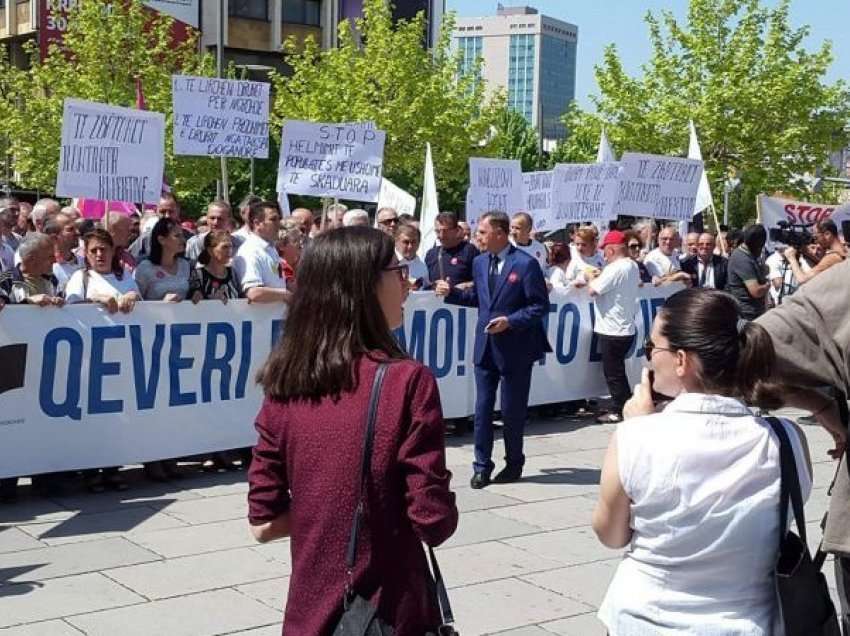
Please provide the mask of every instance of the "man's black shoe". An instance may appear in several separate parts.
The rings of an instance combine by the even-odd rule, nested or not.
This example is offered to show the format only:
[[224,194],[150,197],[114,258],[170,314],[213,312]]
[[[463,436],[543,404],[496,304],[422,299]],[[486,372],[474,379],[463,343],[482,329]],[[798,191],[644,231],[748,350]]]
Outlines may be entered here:
[[475,473],[471,479],[470,484],[471,488],[476,489],[481,489],[485,487],[490,484],[490,478],[488,474],[484,473]]
[[522,467],[515,467],[507,466],[493,478],[493,483],[502,484],[516,482],[522,477]]

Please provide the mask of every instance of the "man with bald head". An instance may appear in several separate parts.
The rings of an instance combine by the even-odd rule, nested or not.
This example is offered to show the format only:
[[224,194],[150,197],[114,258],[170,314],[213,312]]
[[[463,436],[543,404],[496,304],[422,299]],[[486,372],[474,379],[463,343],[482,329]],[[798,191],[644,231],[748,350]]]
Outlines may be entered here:
[[297,220],[302,234],[302,240],[308,240],[309,235],[313,227],[314,219],[312,211],[306,208],[300,207],[291,211],[291,217]]
[[57,201],[51,198],[42,198],[35,203],[30,218],[34,226],[36,232],[43,232],[44,224],[48,218],[57,214],[61,211],[61,206]]
[[698,249],[698,243],[700,236],[700,234],[696,232],[691,232],[686,235],[685,244],[685,248],[682,257],[685,258],[697,255]]
[[[199,257],[204,250],[203,246],[206,235],[211,231],[225,230],[232,231],[233,227],[231,208],[227,202],[222,200],[214,200],[208,205],[205,216],[207,224],[207,231],[196,235],[188,239],[185,250],[185,257],[195,266]],[[241,236],[231,233],[231,241],[235,252],[245,240]]]
[[728,259],[715,253],[716,241],[714,235],[709,233],[702,233],[697,240],[697,255],[689,256],[681,261],[682,271],[689,275],[693,287],[717,289],[721,290],[725,289],[727,281]]
[[57,291],[63,293],[70,277],[83,266],[82,261],[72,251],[78,246],[79,234],[74,219],[64,213],[60,213],[47,220],[44,226],[45,234],[51,237],[54,242],[54,253],[55,261],[52,267],[52,273],[57,283]]

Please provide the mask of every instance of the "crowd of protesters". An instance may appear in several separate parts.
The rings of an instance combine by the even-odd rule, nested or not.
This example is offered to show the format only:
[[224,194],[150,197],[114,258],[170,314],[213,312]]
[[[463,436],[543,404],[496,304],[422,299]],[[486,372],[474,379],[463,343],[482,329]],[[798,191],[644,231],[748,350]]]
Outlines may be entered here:
[[[393,237],[398,263],[404,267],[411,290],[430,290],[441,280],[461,288],[473,285],[472,261],[481,252],[467,224],[450,211],[437,215],[435,226],[436,241],[422,260],[417,254],[422,238],[417,220],[388,207],[376,210],[373,223],[367,211],[334,204],[322,212],[299,207],[284,218],[277,203],[251,195],[242,200],[236,215],[227,201],[213,200],[197,222],[184,220],[177,197],[165,193],[155,208],[137,216],[112,212],[96,223],[52,199],[41,199],[31,206],[10,197],[0,200],[0,310],[9,303],[54,307],[78,303],[97,303],[109,312],[131,313],[138,302],[227,301],[240,298],[259,303],[288,303],[297,282],[302,251],[323,231],[346,226],[371,225]],[[599,416],[599,422],[620,422],[624,405],[630,394],[624,360],[635,336],[634,311],[639,286],[674,283],[728,291],[737,299],[746,318],[754,319],[826,268],[846,258],[847,252],[834,223],[827,220],[816,225],[813,243],[799,250],[779,245],[773,255],[766,255],[767,233],[757,224],[742,231],[692,232],[681,238],[676,228],[645,219],[625,228],[612,228],[602,236],[594,224],[574,228],[558,242],[534,235],[532,216],[520,212],[510,219],[510,242],[539,262],[551,292],[587,287],[597,306],[594,328],[599,338],[604,372],[615,407]],[[94,492],[127,488],[116,468],[85,473],[86,486]],[[158,482],[180,476],[175,460],[146,463],[146,476]],[[212,469],[233,469],[235,455],[220,454],[205,460]],[[2,480],[0,499],[15,498],[15,480]],[[62,481],[48,477],[34,484],[48,491],[62,487]],[[575,412],[575,402],[563,405]]]

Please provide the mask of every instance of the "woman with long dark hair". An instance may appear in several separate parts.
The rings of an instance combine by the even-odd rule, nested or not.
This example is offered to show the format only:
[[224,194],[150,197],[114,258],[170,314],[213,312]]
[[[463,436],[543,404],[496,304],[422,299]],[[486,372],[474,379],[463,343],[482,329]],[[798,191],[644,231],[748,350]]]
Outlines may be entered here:
[[249,519],[254,536],[260,541],[292,536],[292,573],[284,622],[287,636],[330,635],[343,610],[342,599],[349,578],[346,572],[346,548],[358,498],[361,460],[369,395],[380,363],[387,363],[386,377],[377,404],[377,420],[355,568],[350,577],[354,590],[376,608],[379,618],[394,628],[396,636],[419,636],[439,626],[439,611],[431,593],[427,561],[420,542],[436,547],[454,533],[459,518],[445,463],[444,428],[437,384],[429,369],[405,356],[391,332],[402,324],[402,306],[408,292],[407,267],[398,265],[391,237],[367,226],[335,229],[316,237],[299,265],[298,282],[282,337],[259,376],[266,397],[255,424],[259,435],[249,475]]
[[[673,294],[658,313],[645,352],[654,373],[651,381],[648,369],[624,411],[626,419],[613,435],[605,458],[593,526],[602,543],[615,549],[630,546],[612,581],[598,615],[613,636],[639,634],[658,635],[698,633],[707,636],[773,634],[778,613],[774,572],[779,547],[780,463],[778,439],[769,422],[757,416],[749,406],[774,409],[786,402],[787,392],[764,381],[773,375],[775,352],[770,336],[760,324],[745,320],[734,298],[721,291],[695,288]],[[792,447],[804,501],[812,487],[811,466],[805,436],[792,421],[780,420]],[[674,398],[661,412],[655,412],[651,390]],[[796,396],[797,404],[805,404],[804,395]]]
[[158,301],[179,302],[186,298],[189,290],[190,264],[182,255],[185,249],[185,240],[181,226],[170,217],[162,217],[153,227],[150,238],[150,253],[147,259],[139,263],[134,273],[135,279],[145,300]]

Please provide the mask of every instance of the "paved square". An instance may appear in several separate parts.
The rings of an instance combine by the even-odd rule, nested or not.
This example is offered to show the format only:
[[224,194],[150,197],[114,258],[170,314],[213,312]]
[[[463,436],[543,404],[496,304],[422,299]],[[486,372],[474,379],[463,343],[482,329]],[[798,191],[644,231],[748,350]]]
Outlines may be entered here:
[[[244,472],[210,475],[192,471],[183,479],[165,486],[145,483],[135,470],[131,491],[120,494],[87,495],[79,491],[47,501],[25,493],[17,504],[0,506],[0,636],[47,636],[156,634],[164,636],[279,635],[291,566],[288,541],[258,546],[247,531]],[[614,427],[597,425],[588,419],[537,419],[527,427],[527,466],[522,482],[474,491],[468,487],[472,437],[448,438],[448,462],[453,471],[461,518],[457,532],[439,551],[461,635],[483,634],[595,636],[606,633],[594,616],[622,553],[601,547],[590,527],[603,453]],[[806,428],[815,467],[815,490],[806,509],[813,543],[819,539],[818,523],[828,502],[826,492],[835,467],[826,454],[830,439],[819,427]],[[494,457],[504,454],[498,442]]]

